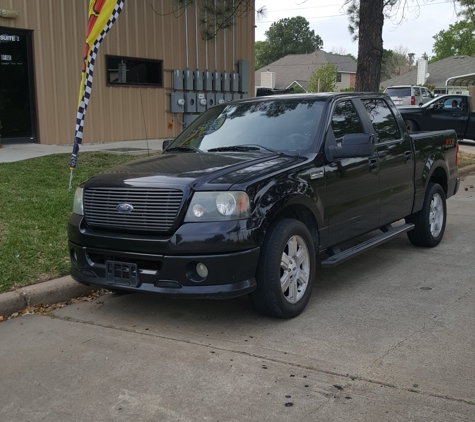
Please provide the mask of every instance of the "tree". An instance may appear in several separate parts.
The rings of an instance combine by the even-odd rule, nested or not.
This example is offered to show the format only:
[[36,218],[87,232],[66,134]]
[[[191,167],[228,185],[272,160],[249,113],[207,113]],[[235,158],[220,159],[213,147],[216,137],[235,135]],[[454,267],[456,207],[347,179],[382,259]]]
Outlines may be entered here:
[[314,30],[310,30],[308,21],[301,16],[290,18],[284,18],[274,23],[270,26],[269,30],[265,32],[266,38],[265,44],[259,46],[259,51],[256,51],[256,62],[258,62],[261,68],[289,54],[306,54],[322,48],[323,42],[320,36],[316,35]]
[[265,7],[258,9],[254,9],[255,0],[172,0],[174,5],[174,12],[175,16],[181,15],[187,7],[196,3],[198,8],[201,27],[201,33],[202,39],[207,40],[215,38],[218,32],[223,29],[231,27],[233,25],[236,18],[245,18],[250,13],[256,13],[259,15],[265,15]]
[[261,62],[263,53],[262,51],[267,43],[264,41],[256,41],[255,44],[255,68],[256,70],[261,68],[265,66],[265,64]]
[[414,53],[409,53],[407,48],[401,46],[393,50],[389,50],[383,49],[382,63],[381,66],[381,80],[383,81],[401,75],[413,69]]
[[377,92],[379,88],[383,48],[382,32],[384,21],[384,16],[383,11],[385,2],[382,0],[361,0],[359,11],[359,26],[358,49],[357,72],[355,90],[362,92]]
[[434,55],[431,60],[432,62],[456,55],[462,55],[475,56],[475,24],[470,21],[463,20],[453,24],[449,25],[449,29],[438,33],[433,37],[435,41],[433,48]]
[[[379,72],[383,55],[383,49],[382,30],[384,23],[384,18],[390,19],[394,24],[399,25],[402,21],[406,19],[409,13],[419,16],[420,10],[420,5],[426,3],[430,3],[430,0],[344,0],[344,8],[345,6],[350,20],[349,28],[350,32],[358,42],[358,65],[356,79],[356,90],[363,91],[377,91],[379,83],[377,80],[377,70]],[[467,14],[475,15],[475,0],[451,0],[454,4],[455,9],[457,5],[464,7]]]
[[336,82],[337,66],[332,63],[328,63],[313,72],[310,77],[308,85],[310,92],[333,92],[336,87]]

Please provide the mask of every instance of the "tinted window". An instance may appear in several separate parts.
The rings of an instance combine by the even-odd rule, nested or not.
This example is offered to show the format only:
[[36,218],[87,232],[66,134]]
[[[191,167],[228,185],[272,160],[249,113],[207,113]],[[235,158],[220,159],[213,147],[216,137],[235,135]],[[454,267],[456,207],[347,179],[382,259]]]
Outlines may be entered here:
[[292,150],[301,151],[308,150],[312,146],[325,104],[324,100],[307,100],[303,99],[275,100],[269,99],[264,101],[256,101],[216,106],[209,109],[182,132],[170,147],[192,147],[204,150],[210,150],[235,146],[260,146],[280,150]]
[[358,114],[354,108],[353,104],[349,101],[344,101],[337,104],[334,110],[331,124],[335,138],[339,141],[345,134],[364,133]]
[[451,112],[456,109],[463,109],[465,108],[464,99],[460,97],[444,97],[431,102],[432,106],[431,107],[437,110],[448,111],[446,112]]
[[397,123],[391,111],[385,101],[381,99],[372,99],[362,101],[371,120],[376,133],[377,134],[378,142],[392,141],[401,137]]
[[154,60],[112,56],[106,56],[107,70],[107,85],[138,85],[159,86],[163,86],[162,75],[162,61],[158,60]]
[[407,96],[411,96],[411,87],[397,87],[399,88],[393,87],[388,87],[384,92],[391,97],[395,97],[397,96],[402,97]]

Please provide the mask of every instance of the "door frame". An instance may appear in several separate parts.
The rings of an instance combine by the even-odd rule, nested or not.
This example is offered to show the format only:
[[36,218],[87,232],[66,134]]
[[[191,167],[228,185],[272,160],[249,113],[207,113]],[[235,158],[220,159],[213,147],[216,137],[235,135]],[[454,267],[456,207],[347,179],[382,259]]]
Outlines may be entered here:
[[10,35],[24,36],[26,38],[28,81],[30,113],[31,133],[29,137],[2,138],[2,143],[39,143],[38,132],[38,120],[36,94],[36,86],[34,59],[33,36],[33,30],[18,29],[16,28],[0,26],[0,32]]

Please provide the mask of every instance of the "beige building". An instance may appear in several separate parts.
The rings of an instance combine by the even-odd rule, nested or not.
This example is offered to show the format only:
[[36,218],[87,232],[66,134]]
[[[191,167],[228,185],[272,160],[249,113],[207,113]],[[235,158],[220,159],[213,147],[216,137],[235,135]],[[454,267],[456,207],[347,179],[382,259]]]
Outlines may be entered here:
[[[201,37],[200,9],[192,4],[184,10],[178,10],[173,0],[127,0],[118,20],[101,45],[95,66],[92,93],[85,121],[83,143],[175,137],[183,128],[183,122],[190,122],[211,104],[248,96],[254,89],[254,43],[254,15],[252,11],[243,18],[235,18],[233,26],[218,32],[217,38],[205,42]],[[73,144],[82,60],[87,22],[88,0],[0,0],[0,110],[1,134],[4,141],[37,142],[44,144]]]

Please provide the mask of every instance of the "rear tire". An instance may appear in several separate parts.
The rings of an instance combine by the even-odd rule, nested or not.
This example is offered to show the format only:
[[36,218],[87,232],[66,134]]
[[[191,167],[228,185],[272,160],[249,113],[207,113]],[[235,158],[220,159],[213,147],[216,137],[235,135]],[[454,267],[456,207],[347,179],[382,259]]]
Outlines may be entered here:
[[408,217],[405,221],[415,224],[415,228],[407,233],[408,237],[412,244],[416,246],[435,247],[440,243],[443,237],[445,230],[447,214],[445,192],[439,184],[429,184],[425,195],[423,207],[419,212]]
[[410,120],[406,120],[404,121],[407,129],[409,133],[415,132],[419,130],[418,126],[414,121]]
[[310,298],[313,281],[315,277],[316,260],[314,242],[307,227],[301,221],[290,219],[284,219],[276,222],[270,227],[265,239],[261,252],[257,273],[257,289],[248,295],[252,305],[258,312],[272,317],[283,318],[292,318],[298,316],[305,308]]

